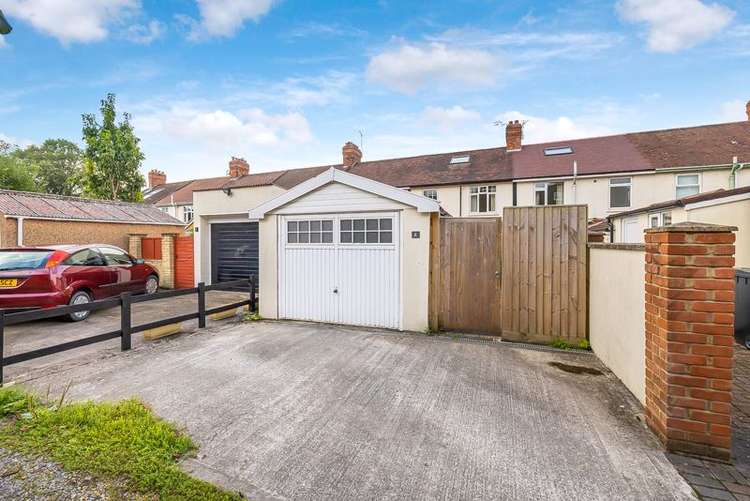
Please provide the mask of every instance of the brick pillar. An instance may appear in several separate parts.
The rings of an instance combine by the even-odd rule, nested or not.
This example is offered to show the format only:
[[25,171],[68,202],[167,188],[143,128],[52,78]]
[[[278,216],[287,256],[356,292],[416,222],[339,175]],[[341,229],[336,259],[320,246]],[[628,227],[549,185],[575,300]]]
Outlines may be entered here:
[[648,425],[670,451],[684,452],[726,460],[731,458],[731,421],[730,417],[733,357],[734,301],[734,227],[695,223],[681,223],[646,230],[645,300],[646,362],[646,416]]
[[142,238],[146,235],[138,234],[130,234],[128,242],[128,251],[130,255],[136,258],[142,258]]
[[168,234],[163,234],[161,237],[161,244],[162,258],[160,268],[160,285],[165,288],[174,288],[174,235]]

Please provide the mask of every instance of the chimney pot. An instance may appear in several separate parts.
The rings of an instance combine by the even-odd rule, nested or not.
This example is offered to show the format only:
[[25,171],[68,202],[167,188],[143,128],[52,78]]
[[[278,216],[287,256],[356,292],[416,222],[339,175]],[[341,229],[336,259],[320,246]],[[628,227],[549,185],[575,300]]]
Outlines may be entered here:
[[523,124],[518,120],[510,120],[506,126],[506,151],[518,151],[522,149],[522,134]]
[[166,174],[162,171],[156,169],[152,169],[152,170],[148,172],[148,188],[154,188],[158,186],[166,184]]
[[750,100],[749,100],[746,105],[746,113],[749,121],[750,119]]
[[351,142],[346,142],[342,149],[342,155],[343,159],[342,163],[346,171],[360,162],[362,158],[362,152],[359,147],[355,144]]
[[244,158],[236,157],[232,157],[229,163],[228,175],[233,178],[241,177],[249,174],[249,164]]

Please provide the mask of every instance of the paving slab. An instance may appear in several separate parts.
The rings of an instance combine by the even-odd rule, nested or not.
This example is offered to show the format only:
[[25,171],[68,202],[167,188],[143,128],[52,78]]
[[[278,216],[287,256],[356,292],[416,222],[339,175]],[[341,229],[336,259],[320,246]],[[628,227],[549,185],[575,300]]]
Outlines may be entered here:
[[[144,400],[161,416],[185,428],[200,446],[198,456],[184,467],[228,487],[244,486],[254,495],[266,499],[498,499],[532,500],[694,499],[693,492],[640,421],[641,408],[630,392],[591,355],[521,349],[505,343],[464,341],[413,334],[287,322],[252,322],[221,326],[143,345],[129,352],[96,357],[82,363],[24,372],[25,385],[56,395],[68,384],[70,399],[116,400],[133,396]],[[574,372],[577,366],[601,371],[601,375]]]

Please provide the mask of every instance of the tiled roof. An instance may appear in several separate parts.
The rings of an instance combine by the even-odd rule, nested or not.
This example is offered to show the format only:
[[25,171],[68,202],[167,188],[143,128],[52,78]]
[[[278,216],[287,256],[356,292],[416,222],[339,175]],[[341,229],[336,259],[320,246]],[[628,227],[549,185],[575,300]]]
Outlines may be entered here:
[[192,204],[194,191],[219,189],[232,179],[226,176],[222,177],[199,179],[186,182],[184,185],[162,197],[157,201],[153,203],[158,206],[181,205],[188,204]]
[[11,216],[18,216],[34,218],[76,220],[87,221],[107,221],[125,223],[148,224],[172,224],[182,226],[184,223],[174,218],[152,205],[90,199],[6,190],[0,190],[0,213]]
[[[348,170],[352,173],[398,187],[411,187],[505,181],[553,177],[572,176],[574,161],[579,175],[612,174],[654,170],[673,167],[696,167],[706,165],[730,164],[735,155],[743,162],[750,161],[750,121],[635,133],[524,145],[520,151],[507,152],[503,147],[361,162]],[[276,185],[287,190],[333,166],[327,165],[253,174],[234,179],[227,178],[223,186],[194,188],[190,185],[182,189],[193,191],[225,187],[235,188]],[[545,148],[569,146],[573,153],[559,155],[545,155]],[[451,164],[451,158],[469,156],[469,162]],[[344,168],[339,164],[334,168]]]
[[155,204],[162,199],[167,198],[174,193],[191,182],[192,181],[179,181],[181,182],[167,183],[144,191],[144,203],[151,204]]
[[690,204],[707,201],[716,200],[741,194],[750,193],[750,185],[729,190],[721,189],[714,190],[667,201],[655,203],[650,205],[613,214],[609,218],[620,217],[676,207],[683,207]]

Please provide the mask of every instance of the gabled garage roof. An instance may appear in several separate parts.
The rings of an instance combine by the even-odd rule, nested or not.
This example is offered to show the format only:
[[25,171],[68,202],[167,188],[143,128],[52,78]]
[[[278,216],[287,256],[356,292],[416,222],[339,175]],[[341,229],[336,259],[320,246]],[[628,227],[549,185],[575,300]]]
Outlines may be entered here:
[[332,183],[339,183],[395,201],[415,208],[420,212],[440,212],[440,206],[438,202],[429,198],[367,178],[359,176],[332,167],[322,173],[297,185],[293,188],[277,197],[268,201],[249,211],[249,217],[254,220],[263,219],[265,215],[319,188]]

